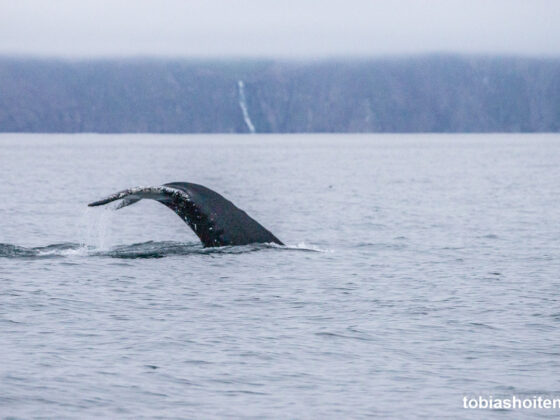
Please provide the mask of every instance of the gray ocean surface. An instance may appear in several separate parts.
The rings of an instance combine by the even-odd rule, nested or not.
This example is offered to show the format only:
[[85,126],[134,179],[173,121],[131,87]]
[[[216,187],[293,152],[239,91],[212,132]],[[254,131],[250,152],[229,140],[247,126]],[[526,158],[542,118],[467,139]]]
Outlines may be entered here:
[[[463,409],[463,396],[560,396],[560,135],[94,135],[41,135],[1,134],[0,145],[0,415],[5,418],[318,418],[551,417],[560,414],[549,410],[477,411]],[[89,202],[130,186],[155,185],[176,181],[197,182],[217,191],[245,210],[287,244],[204,249],[185,223],[163,205],[147,200],[118,211],[108,208],[86,208]]]

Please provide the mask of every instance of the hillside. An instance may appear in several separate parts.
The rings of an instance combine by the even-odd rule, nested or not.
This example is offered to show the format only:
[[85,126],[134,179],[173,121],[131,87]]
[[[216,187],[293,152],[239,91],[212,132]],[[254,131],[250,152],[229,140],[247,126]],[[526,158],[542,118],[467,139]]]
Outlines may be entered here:
[[560,59],[549,59],[427,56],[411,58],[343,61],[295,62],[253,61],[180,61],[128,60],[66,61],[6,58],[0,59],[0,132],[153,132],[157,133],[280,132],[560,132]]

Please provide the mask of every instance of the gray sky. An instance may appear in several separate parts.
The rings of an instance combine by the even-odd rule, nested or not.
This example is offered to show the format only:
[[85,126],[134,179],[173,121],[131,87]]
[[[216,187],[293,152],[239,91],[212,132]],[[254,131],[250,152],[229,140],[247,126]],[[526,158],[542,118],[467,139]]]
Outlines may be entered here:
[[467,53],[491,53],[560,56],[560,0],[276,0],[95,0],[0,0],[0,54],[39,55],[72,57],[127,56],[141,55],[146,56],[214,57],[225,56],[292,57],[367,56],[438,52]]

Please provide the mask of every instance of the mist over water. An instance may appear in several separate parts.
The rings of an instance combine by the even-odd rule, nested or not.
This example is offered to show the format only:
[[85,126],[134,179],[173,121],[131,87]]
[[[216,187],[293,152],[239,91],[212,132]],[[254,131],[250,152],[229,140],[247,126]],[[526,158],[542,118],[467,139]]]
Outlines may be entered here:
[[[0,347],[3,357],[0,372],[2,415],[19,417],[208,418],[231,417],[331,418],[467,416],[461,397],[468,395],[560,395],[558,347],[560,264],[560,135],[297,135],[293,136],[43,135],[2,134],[0,140]],[[120,210],[86,207],[87,203],[123,188],[139,185],[156,185],[176,181],[196,182],[218,191],[264,225],[288,246],[258,245],[204,249],[186,224],[164,206],[147,200]],[[522,415],[554,415],[544,411],[523,411]]]

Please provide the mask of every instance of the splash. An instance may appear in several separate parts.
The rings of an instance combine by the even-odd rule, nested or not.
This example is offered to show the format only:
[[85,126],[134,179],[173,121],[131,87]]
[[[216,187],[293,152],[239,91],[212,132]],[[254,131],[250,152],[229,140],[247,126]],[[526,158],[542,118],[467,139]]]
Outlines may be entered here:
[[79,237],[79,242],[85,249],[87,247],[100,250],[108,250],[115,245],[112,235],[112,222],[114,214],[114,209],[112,206],[108,206],[101,211],[88,208],[83,213],[79,223],[78,233]]
[[0,244],[0,258],[49,258],[76,255],[87,255],[88,250],[80,244],[74,243],[62,243],[60,244],[55,244],[39,247],[26,247],[10,244]]
[[199,243],[188,243],[168,241],[150,241],[125,245],[119,245],[108,248],[101,248],[81,243],[63,243],[37,247],[24,247],[11,244],[0,244],[0,258],[44,259],[49,258],[96,257],[105,257],[121,259],[139,259],[160,258],[178,256],[201,255],[233,255],[267,251],[294,251],[317,252],[332,252],[301,243],[294,246],[283,246],[275,244],[256,244],[240,246],[230,246],[205,248]]
[[332,253],[333,251],[329,249],[323,249],[313,245],[309,245],[303,242],[300,242],[299,244],[293,245],[280,246],[273,244],[279,248],[286,250],[306,251],[311,252]]
[[239,100],[239,104],[241,108],[243,115],[244,121],[248,128],[250,133],[254,134],[256,131],[255,127],[250,118],[248,110],[244,88],[244,82],[241,80],[238,81]]

